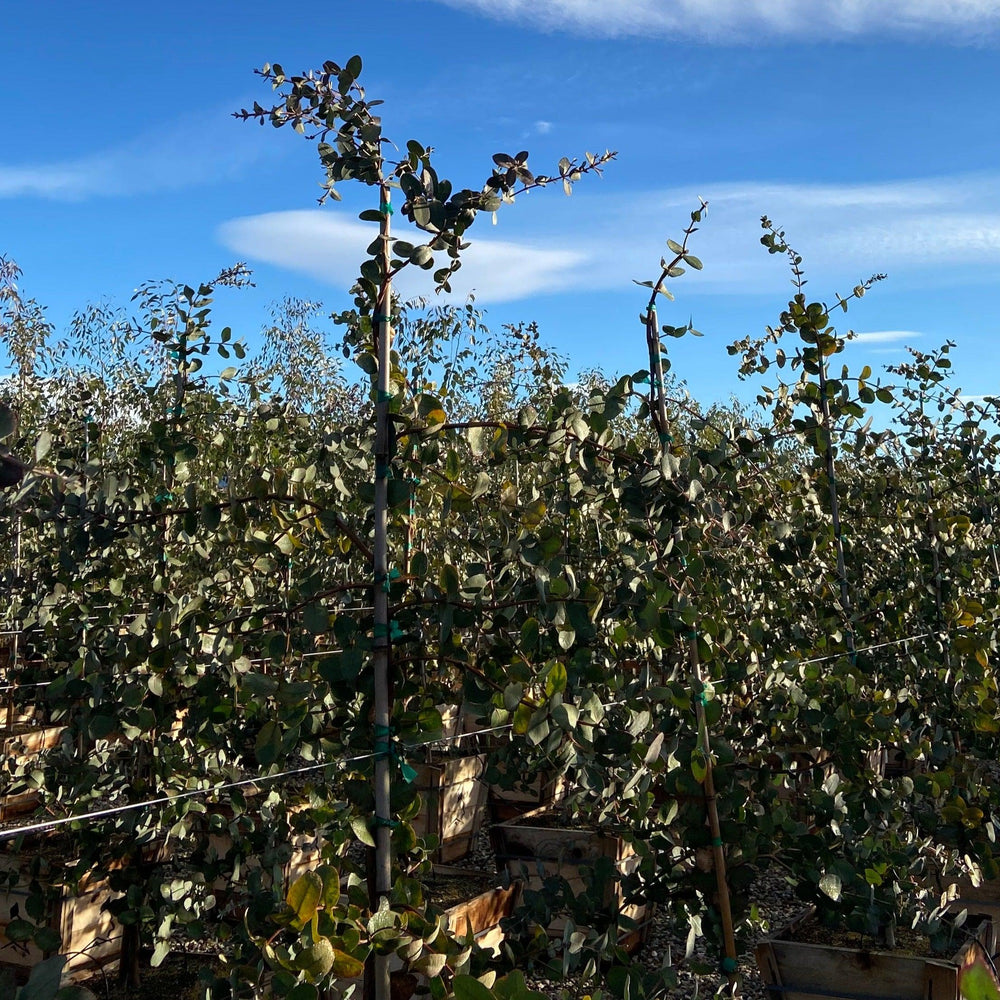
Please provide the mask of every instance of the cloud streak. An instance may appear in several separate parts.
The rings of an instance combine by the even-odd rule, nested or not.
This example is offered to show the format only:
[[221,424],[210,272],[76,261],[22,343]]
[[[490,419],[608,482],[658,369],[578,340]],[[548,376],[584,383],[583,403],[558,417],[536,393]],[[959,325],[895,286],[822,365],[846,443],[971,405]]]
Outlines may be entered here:
[[923,334],[913,331],[873,331],[869,332],[856,333],[853,342],[864,344],[879,343],[890,343],[904,341],[909,341],[920,338]]
[[918,38],[929,35],[961,42],[995,38],[1000,21],[1000,10],[994,0],[818,0],[609,0],[436,0],[458,10],[475,12],[497,19],[519,22],[544,30],[610,37],[659,35],[727,43],[759,42],[761,38],[784,39],[855,39],[874,35]]
[[[373,226],[348,219],[332,210],[298,210],[258,215],[232,220],[219,227],[218,236],[223,244],[240,255],[310,275],[316,279],[346,290],[356,280],[359,264],[376,231]],[[476,240],[463,255],[463,266],[452,282],[452,298],[463,299],[472,291],[481,303],[511,301],[561,289],[574,282],[574,275],[585,262],[585,254],[566,248],[541,248],[527,244],[489,238]],[[402,270],[395,286],[405,298],[427,293],[430,286],[428,276],[415,267]],[[447,264],[447,256],[440,254],[440,266]]]
[[[655,279],[667,236],[677,238],[701,195],[709,201],[708,216],[692,239],[690,248],[706,265],[668,283],[679,295],[779,294],[790,288],[787,261],[762,250],[760,216],[771,215],[803,258],[817,296],[844,294],[875,272],[888,272],[895,289],[922,289],[926,286],[992,280],[1000,263],[1000,179],[992,174],[879,184],[812,185],[769,183],[726,183],[609,195],[582,191],[571,199],[540,199],[529,213],[501,213],[503,239],[483,220],[470,232],[472,243],[455,284],[456,296],[474,289],[482,302],[518,301],[538,294],[625,291],[634,279]],[[331,209],[272,213],[232,220],[219,229],[219,240],[238,254],[303,273],[341,288],[349,287],[372,236],[372,228]],[[427,276],[414,272],[401,275],[403,294],[427,293]],[[892,343],[912,334],[906,331],[876,331],[861,342]]]
[[124,197],[166,190],[175,190],[203,183],[217,182],[236,175],[269,153],[256,132],[229,119],[222,108],[206,116],[183,118],[124,143],[89,154],[53,163],[0,164],[0,198],[33,197],[58,201],[77,201],[93,197]]

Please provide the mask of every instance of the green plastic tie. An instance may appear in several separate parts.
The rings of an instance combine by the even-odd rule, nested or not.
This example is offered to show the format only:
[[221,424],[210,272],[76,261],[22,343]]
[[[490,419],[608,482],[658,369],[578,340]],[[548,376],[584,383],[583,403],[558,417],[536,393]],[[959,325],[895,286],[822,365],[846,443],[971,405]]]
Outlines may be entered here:
[[703,706],[707,705],[707,700],[705,692],[701,691],[696,694],[695,697],[696,702]]
[[373,728],[375,739],[374,752],[377,757],[384,757],[390,754],[391,750],[391,741],[395,730],[391,727],[387,727],[376,724]]
[[94,416],[88,413],[83,418],[85,423],[89,423],[94,421]]
[[395,820],[388,819],[378,816],[374,816],[374,824],[375,828],[382,827],[393,829],[398,828],[399,822]]
[[393,567],[386,573],[375,573],[375,580],[376,584],[380,584],[384,593],[390,593],[392,582],[400,578],[401,574],[398,568]]
[[397,641],[403,638],[404,634],[395,620],[392,620],[388,626],[377,622],[374,626],[374,636],[377,638],[388,638],[392,641]]
[[713,847],[723,847],[723,842],[721,837],[716,837],[712,839],[711,843]]
[[372,317],[373,322],[378,323],[383,322],[391,322],[391,316],[384,314],[373,314]]
[[727,956],[722,958],[720,966],[723,973],[730,974],[736,972],[738,967],[737,959]]
[[645,375],[637,378],[633,378],[633,385],[650,385],[651,383],[649,375]]
[[394,210],[391,204],[387,202],[382,202],[379,209],[380,213],[387,216],[394,214]]
[[377,390],[376,397],[377,401],[382,402],[389,402],[394,398],[394,394],[389,391]]
[[407,480],[413,486],[421,485],[421,481],[420,477],[413,477]]
[[374,733],[376,738],[374,748],[374,757],[382,759],[388,759],[393,763],[399,766],[400,772],[405,782],[409,784],[414,782],[417,776],[416,770],[404,760],[398,749],[398,745],[394,737],[395,730],[391,727],[374,725]]
[[177,351],[171,351],[170,354],[171,359],[175,360],[179,360],[179,352]]
[[174,495],[170,492],[162,492],[157,494],[154,498],[154,503],[163,503],[174,499]]
[[376,462],[375,475],[377,479],[383,479],[392,478],[390,468],[388,462]]
[[670,433],[666,432],[659,432],[659,440],[661,444],[669,444],[673,442],[673,437]]
[[685,631],[683,634],[686,639],[692,640],[697,639],[699,634],[697,630],[692,628],[692,629]]

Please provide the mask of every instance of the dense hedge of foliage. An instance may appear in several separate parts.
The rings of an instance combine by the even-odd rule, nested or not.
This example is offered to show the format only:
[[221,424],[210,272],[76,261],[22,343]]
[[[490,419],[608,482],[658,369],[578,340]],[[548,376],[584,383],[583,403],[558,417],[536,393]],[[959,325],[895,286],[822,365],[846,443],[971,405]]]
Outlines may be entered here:
[[[994,670],[999,569],[992,523],[998,457],[992,401],[968,403],[952,386],[947,345],[874,379],[871,370],[830,372],[850,339],[832,329],[830,308],[805,298],[800,260],[766,219],[762,243],[791,262],[797,293],[762,339],[732,345],[743,375],[761,382],[757,405],[703,408],[672,379],[661,339],[695,332],[652,322],[648,370],[567,382],[567,362],[544,347],[532,325],[490,333],[476,309],[393,304],[390,398],[378,399],[373,327],[393,273],[449,255],[434,284],[446,287],[475,216],[551,179],[529,173],[526,154],[501,156],[482,190],[453,192],[414,141],[396,165],[382,161],[381,125],[356,83],[360,60],[305,78],[264,71],[286,101],[245,114],[317,131],[328,182],[394,183],[424,244],[373,245],[334,344],[313,303],[282,303],[255,353],[213,319],[214,297],[247,279],[239,267],[199,286],[149,285],[138,292],[138,320],[104,307],[84,310],[59,340],[40,307],[17,294],[7,261],[0,319],[9,374],[0,387],[3,444],[29,471],[0,494],[4,620],[19,632],[16,660],[7,669],[12,705],[66,727],[59,746],[39,759],[5,763],[7,789],[40,788],[49,818],[156,799],[154,804],[59,828],[71,879],[94,867],[111,875],[117,917],[162,958],[178,936],[228,935],[227,962],[206,976],[206,995],[315,997],[336,978],[357,976],[370,953],[394,953],[433,976],[434,996],[524,993],[508,955],[493,961],[439,930],[419,883],[434,843],[414,835],[415,792],[400,776],[394,783],[394,886],[390,899],[372,898],[358,843],[373,844],[373,812],[373,647],[391,640],[394,758],[441,734],[443,707],[460,704],[497,731],[487,777],[498,784],[541,768],[566,773],[576,816],[622,833],[642,859],[625,888],[668,908],[679,929],[721,941],[715,874],[697,861],[712,844],[704,791],[711,774],[738,934],[757,919],[748,891],[755,869],[779,864],[826,920],[869,931],[917,918],[932,935],[943,935],[936,887],[954,871],[995,874],[997,786],[989,777],[1000,725]],[[521,952],[550,973],[582,971],[636,997],[670,982],[631,965],[608,926],[616,919],[552,891],[529,910],[537,928],[562,904],[574,912],[572,948],[522,925]],[[373,483],[378,477],[374,412],[381,402],[392,418],[388,483],[390,572],[372,579]],[[318,832],[324,837],[323,865],[289,894],[281,875],[296,836]],[[702,266],[687,247],[703,216],[700,208],[651,289],[650,308],[685,266]],[[609,156],[562,163],[553,178],[569,186]],[[376,588],[390,597],[391,624],[381,636],[371,609]],[[35,935],[40,902],[25,913],[25,936]],[[165,840],[175,848],[169,865],[149,846]],[[257,785],[213,790],[252,777]]]

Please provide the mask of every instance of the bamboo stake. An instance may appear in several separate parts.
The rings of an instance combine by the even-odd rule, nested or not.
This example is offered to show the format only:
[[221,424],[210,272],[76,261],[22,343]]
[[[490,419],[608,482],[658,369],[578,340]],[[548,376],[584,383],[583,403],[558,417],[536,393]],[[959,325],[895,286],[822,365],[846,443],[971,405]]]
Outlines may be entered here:
[[[720,914],[726,955],[724,970],[735,995],[738,995],[739,984],[736,972],[737,954],[730,896],[728,886],[725,853],[721,838],[721,828],[714,782],[711,749],[703,697],[704,687],[696,634],[693,629],[687,645],[691,673],[697,689],[695,705],[700,744],[705,760],[704,798],[710,826]],[[665,456],[668,445],[666,402],[664,388],[664,377],[654,290],[647,312],[647,341],[651,371],[651,392],[655,394],[656,406],[655,420],[661,441],[661,451]],[[676,534],[681,534],[679,526]]]
[[[387,512],[391,430],[389,421],[390,355],[391,337],[390,316],[391,304],[389,187],[383,181],[380,187],[380,202],[382,209],[380,228],[383,282],[373,318],[373,326],[376,337],[377,369],[375,410],[376,430],[375,448],[373,569],[374,573],[374,720],[376,746],[389,750],[391,713],[389,674],[391,631],[389,615],[389,596],[381,582],[388,580]],[[375,898],[371,902],[374,910],[391,892],[391,856],[390,753],[376,754],[374,765],[375,833],[374,878]],[[376,1000],[390,1000],[390,979],[389,956],[375,955],[370,967],[368,991]]]

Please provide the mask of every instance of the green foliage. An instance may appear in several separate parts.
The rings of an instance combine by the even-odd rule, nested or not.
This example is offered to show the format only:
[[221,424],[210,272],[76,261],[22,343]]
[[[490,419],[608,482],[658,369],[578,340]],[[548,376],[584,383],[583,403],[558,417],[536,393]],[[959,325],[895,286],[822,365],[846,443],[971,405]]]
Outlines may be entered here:
[[[824,304],[807,300],[801,259],[766,219],[762,243],[791,264],[796,293],[763,338],[731,345],[744,377],[762,379],[757,407],[700,407],[671,375],[662,339],[697,333],[655,317],[668,281],[701,264],[687,246],[705,216],[702,205],[662,262],[643,314],[651,367],[615,378],[592,372],[567,385],[567,361],[546,348],[532,324],[491,332],[474,306],[430,308],[381,298],[392,274],[445,255],[432,283],[447,288],[474,218],[525,190],[599,171],[609,154],[534,175],[524,154],[499,154],[482,188],[455,191],[415,140],[391,163],[380,120],[359,85],[360,59],[299,77],[264,67],[282,102],[240,114],[315,137],[330,196],[344,180],[398,187],[408,238],[395,238],[388,259],[374,243],[333,345],[313,303],[282,303],[256,357],[212,318],[218,291],[246,280],[238,267],[198,287],[152,284],[139,289],[135,321],[105,307],[83,310],[60,345],[40,309],[10,292],[11,263],[0,260],[0,316],[11,375],[0,386],[0,436],[15,455],[34,455],[23,483],[0,494],[0,519],[15,544],[0,548],[6,618],[20,627],[12,708],[66,728],[46,754],[5,762],[4,789],[41,791],[48,816],[79,814],[98,804],[141,805],[67,830],[57,853],[23,846],[32,888],[8,935],[55,950],[44,916],[51,896],[99,872],[119,894],[109,909],[163,960],[176,937],[226,936],[227,961],[204,976],[207,997],[272,995],[313,999],[335,979],[358,979],[369,956],[391,954],[431,979],[434,998],[522,1000],[530,992],[516,962],[552,978],[575,974],[624,996],[656,996],[675,973],[639,969],[616,943],[626,925],[601,892],[660,903],[693,953],[699,936],[722,943],[704,795],[712,778],[738,933],[753,927],[749,885],[759,868],[781,864],[823,920],[872,934],[905,921],[943,935],[938,889],[960,873],[996,875],[997,792],[987,764],[998,752],[996,541],[992,509],[1000,451],[996,401],[970,403],[951,385],[950,344],[889,371],[896,382],[830,364],[851,350]],[[437,842],[417,835],[421,793],[407,780],[393,781],[391,897],[370,896],[362,858],[375,841],[372,777],[377,757],[401,779],[454,712],[494,730],[485,780],[519,790],[565,775],[569,821],[621,834],[636,860],[626,871],[595,863],[583,893],[558,876],[528,898],[497,960],[451,932],[421,885]],[[389,410],[388,572],[373,580],[373,486],[379,467],[375,405]],[[395,707],[389,736],[373,739],[374,650],[389,638]],[[373,317],[385,307],[394,327],[387,400],[376,395]],[[385,594],[392,616],[380,633],[371,606]],[[543,930],[559,915],[569,929],[560,941]],[[874,279],[835,303],[844,311]]]

